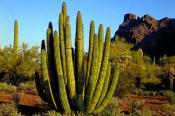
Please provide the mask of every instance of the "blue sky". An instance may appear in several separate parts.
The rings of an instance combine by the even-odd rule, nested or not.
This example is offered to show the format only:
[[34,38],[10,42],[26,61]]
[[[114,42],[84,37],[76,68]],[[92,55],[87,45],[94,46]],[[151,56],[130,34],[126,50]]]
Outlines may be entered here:
[[[158,19],[165,17],[165,16],[175,18],[175,0],[68,0],[64,0],[66,2],[68,10],[68,15],[69,13],[71,19],[72,41],[75,37],[75,24],[76,14],[79,9],[82,14],[84,26],[85,40],[85,48],[88,49],[88,41],[89,25],[91,20],[95,20],[96,29],[96,33],[99,24],[103,24],[105,28],[110,25],[111,29],[112,35],[113,36],[119,25],[122,23],[124,14],[129,13],[133,13],[138,16],[142,16],[147,13],[154,17]],[[18,19],[19,25],[19,32],[20,44],[23,42],[27,43],[30,45],[34,45],[36,44],[40,46],[41,40],[45,38],[45,34],[47,26],[49,21],[53,21],[54,29],[58,31],[58,16],[61,11],[61,5],[63,0],[4,0],[0,0],[0,45],[2,46],[6,45],[13,44],[13,23],[15,19]],[[74,45],[74,40],[72,44]]]

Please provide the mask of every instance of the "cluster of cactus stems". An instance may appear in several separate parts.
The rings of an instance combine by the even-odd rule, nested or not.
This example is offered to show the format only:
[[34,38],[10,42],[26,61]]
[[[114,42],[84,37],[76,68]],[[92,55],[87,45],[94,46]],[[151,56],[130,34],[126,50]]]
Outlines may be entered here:
[[95,26],[94,21],[91,22],[90,27],[89,44],[89,48],[88,57],[86,58],[84,51],[84,36],[82,19],[80,11],[78,11],[76,21],[75,49],[72,48],[71,35],[70,20],[67,14],[66,4],[64,2],[62,5],[62,12],[59,16],[59,33],[56,31],[53,32],[52,22],[51,24],[50,22],[47,30],[47,49],[44,40],[42,41],[41,50],[41,76],[36,71],[35,78],[36,86],[39,94],[43,100],[49,103],[55,110],[64,112],[69,113],[72,111],[81,111],[89,113],[97,113],[102,111],[108,103],[113,94],[118,80],[119,74],[118,68],[116,67],[112,78],[110,80],[111,72],[111,65],[109,61],[110,45],[110,39],[111,37],[110,32],[110,28],[107,28],[106,32],[105,43],[103,42],[104,38],[104,34],[103,25],[100,24],[98,34],[95,34]]

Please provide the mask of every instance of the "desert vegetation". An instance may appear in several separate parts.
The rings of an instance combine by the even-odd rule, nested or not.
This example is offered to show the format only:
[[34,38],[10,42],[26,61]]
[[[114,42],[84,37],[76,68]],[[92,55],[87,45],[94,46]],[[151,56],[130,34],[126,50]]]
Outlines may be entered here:
[[127,42],[125,38],[119,35],[111,36],[110,28],[108,27],[105,32],[102,24],[99,25],[98,31],[95,31],[95,21],[90,21],[89,36],[89,49],[87,53],[84,50],[84,32],[83,21],[80,11],[77,11],[75,41],[75,48],[72,46],[71,35],[70,17],[68,16],[66,3],[62,3],[62,11],[59,15],[58,27],[58,31],[54,31],[52,23],[50,21],[46,33],[46,40],[41,41],[41,48],[37,45],[30,47],[27,43],[18,44],[20,39],[18,36],[18,21],[14,20],[14,44],[0,48],[0,115],[16,115],[14,116],[29,115],[57,116],[64,115],[86,115],[119,116],[132,115],[141,116],[164,115],[175,115],[174,109],[175,105],[175,70],[175,55],[168,56],[166,55],[159,57],[146,54],[140,49],[135,49],[134,44]]

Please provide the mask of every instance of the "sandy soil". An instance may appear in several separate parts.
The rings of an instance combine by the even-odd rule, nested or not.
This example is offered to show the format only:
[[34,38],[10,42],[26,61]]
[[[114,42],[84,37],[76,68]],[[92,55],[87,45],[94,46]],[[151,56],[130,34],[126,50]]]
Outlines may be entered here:
[[[130,95],[127,95],[123,98],[121,103],[119,104],[119,108],[121,112],[123,112],[128,113],[133,111],[132,107],[131,106],[132,101],[135,100],[139,101],[143,101],[144,104],[143,105],[140,109],[149,109],[154,111],[159,112],[160,115],[164,115],[167,114],[166,110],[165,110],[163,105],[169,102],[167,97],[161,96],[142,96],[134,95],[128,94]],[[15,101],[23,108],[24,107],[26,111],[27,108],[40,109],[45,110],[49,108],[46,102],[43,102],[39,96],[35,94],[32,94],[32,92],[22,92],[22,91],[17,94],[16,95],[7,93],[0,93],[0,103],[9,103]]]

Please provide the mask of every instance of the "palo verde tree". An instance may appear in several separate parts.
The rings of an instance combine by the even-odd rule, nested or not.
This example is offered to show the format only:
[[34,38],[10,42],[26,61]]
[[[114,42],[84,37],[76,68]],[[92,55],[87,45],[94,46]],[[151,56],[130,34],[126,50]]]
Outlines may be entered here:
[[62,12],[59,16],[59,35],[57,31],[53,32],[53,28],[50,22],[47,31],[47,50],[44,39],[42,42],[41,49],[41,72],[40,76],[36,71],[35,80],[38,92],[41,97],[44,101],[48,102],[53,109],[67,113],[69,113],[72,111],[81,111],[95,114],[102,111],[108,103],[114,92],[116,85],[118,81],[119,73],[118,67],[116,64],[114,73],[112,79],[110,79],[111,73],[111,63],[109,62],[110,44],[111,34],[109,26],[106,31],[105,42],[103,42],[104,35],[103,29],[103,25],[100,25],[98,34],[95,34],[95,25],[93,20],[90,25],[89,44],[89,49],[88,56],[85,56],[84,51],[84,39],[83,24],[82,17],[80,11],[78,11],[76,21],[75,47],[75,52],[72,48],[71,35],[70,18],[67,14],[66,5],[64,2],[63,5]]

